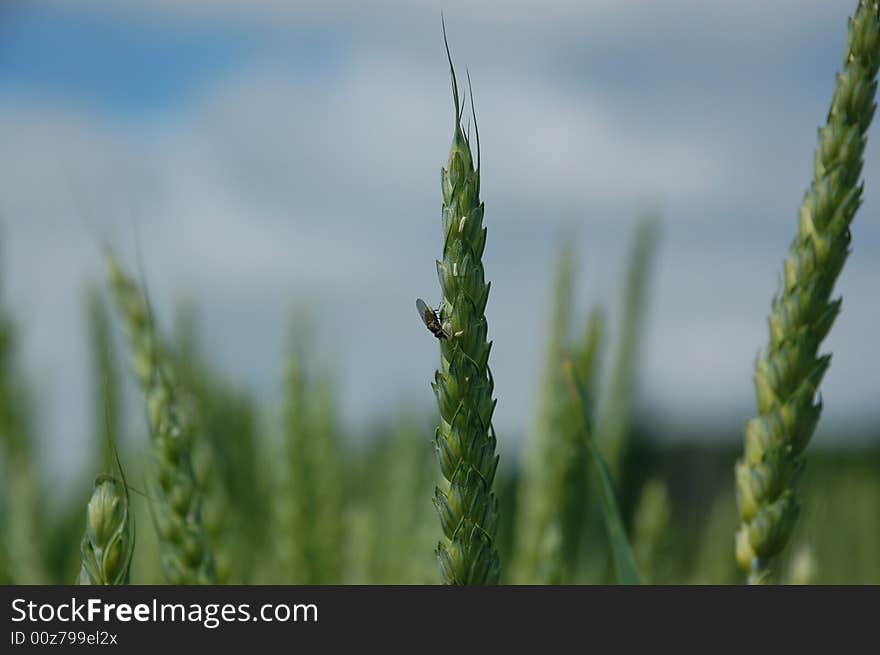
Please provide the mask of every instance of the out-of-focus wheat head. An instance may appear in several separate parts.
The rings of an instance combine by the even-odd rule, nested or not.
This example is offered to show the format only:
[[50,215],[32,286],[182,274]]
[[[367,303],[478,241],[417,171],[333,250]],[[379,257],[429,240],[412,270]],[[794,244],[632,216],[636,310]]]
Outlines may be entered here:
[[754,377],[758,415],[746,423],[744,455],[736,467],[736,484],[741,523],[736,540],[737,561],[755,584],[766,581],[770,573],[769,561],[783,549],[797,517],[796,481],[803,464],[803,453],[819,420],[822,404],[816,393],[831,357],[817,352],[840,310],[841,299],[831,299],[834,284],[850,251],[850,225],[861,202],[862,188],[860,181],[867,130],[875,112],[876,77],[880,60],[880,19],[877,2],[861,0],[849,25],[843,71],[839,73],[826,125],[819,130],[819,143],[815,156],[815,175],[801,205],[798,231],[785,262],[782,288],[774,299],[769,320],[770,342],[756,362]]
[[132,366],[146,398],[154,468],[150,488],[155,498],[151,509],[160,538],[161,560],[166,579],[172,584],[211,584],[216,582],[214,563],[206,535],[201,512],[201,497],[194,470],[192,455],[192,431],[194,423],[188,412],[192,406],[176,384],[169,359],[163,355],[151,312],[145,296],[132,279],[125,274],[112,254],[107,253],[107,262],[110,285],[116,299],[130,345]]

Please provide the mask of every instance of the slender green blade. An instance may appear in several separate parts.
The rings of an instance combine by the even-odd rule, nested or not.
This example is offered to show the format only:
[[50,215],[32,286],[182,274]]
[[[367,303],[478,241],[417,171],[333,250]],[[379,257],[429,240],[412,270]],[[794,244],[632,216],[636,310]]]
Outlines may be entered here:
[[591,436],[587,399],[585,390],[570,359],[565,359],[564,366],[567,383],[579,408],[582,421],[582,432],[589,459],[596,473],[595,478],[599,487],[602,509],[611,548],[616,577],[619,584],[636,585],[640,584],[640,578],[622,520],[615,492],[613,479],[607,461]]

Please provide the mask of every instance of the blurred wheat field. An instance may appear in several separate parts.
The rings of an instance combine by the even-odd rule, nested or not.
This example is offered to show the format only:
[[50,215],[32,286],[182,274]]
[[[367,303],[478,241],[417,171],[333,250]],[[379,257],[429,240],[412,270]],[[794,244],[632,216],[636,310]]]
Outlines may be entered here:
[[[738,584],[744,581],[789,584],[880,583],[880,424],[851,427],[824,446],[807,445],[822,413],[820,380],[831,362],[821,345],[841,307],[833,288],[851,248],[850,226],[861,201],[865,135],[873,117],[880,55],[880,2],[862,0],[850,24],[846,53],[825,126],[820,130],[814,172],[768,321],[771,343],[755,358],[756,415],[739,434],[674,434],[657,424],[638,396],[642,345],[653,327],[648,319],[664,216],[649,214],[638,220],[627,257],[613,274],[624,282],[613,306],[581,301],[585,280],[584,254],[563,238],[552,270],[541,272],[550,306],[544,324],[540,375],[529,381],[532,422],[520,427],[521,450],[491,427],[496,395],[488,299],[493,270],[483,271],[482,254],[492,248],[491,209],[483,216],[477,115],[468,77],[472,133],[449,51],[455,118],[452,148],[442,175],[443,236],[436,265],[442,295],[437,309],[420,301],[411,328],[424,334],[424,349],[440,350],[436,372],[425,370],[424,384],[436,392],[438,412],[417,412],[403,401],[380,419],[343,420],[345,364],[323,346],[308,306],[290,312],[274,399],[270,404],[212,362],[196,296],[171,307],[153,303],[142,268],[107,253],[108,280],[96,280],[81,301],[87,323],[88,368],[80,376],[91,391],[89,469],[70,489],[61,489],[42,467],[39,394],[21,359],[22,309],[5,300],[2,283],[18,273],[3,267],[0,288],[0,582],[6,584],[488,584]],[[135,404],[124,399],[125,379],[139,389]],[[352,339],[362,338],[352,307]]]
[[[366,426],[363,435],[342,434],[334,402],[334,371],[323,366],[306,319],[297,317],[288,343],[289,373],[281,400],[288,416],[263,416],[249,392],[213,371],[202,348],[195,302],[175,307],[168,348],[194,401],[205,449],[196,466],[204,496],[203,517],[216,555],[218,582],[235,583],[435,584],[440,581],[433,550],[437,536],[431,494],[436,481],[431,417],[410,415],[404,407],[393,422]],[[627,418],[617,480],[622,510],[644,582],[722,584],[740,582],[732,552],[736,521],[732,465],[738,454],[733,446],[658,443],[645,421]],[[39,463],[29,448],[32,405],[28,402],[27,375],[15,364],[15,327],[9,308],[4,305],[2,338],[3,464],[2,576],[5,583],[70,583],[76,579],[81,559],[79,545],[93,475],[77,484],[75,491],[58,498],[50,480],[39,477]],[[797,582],[797,560],[806,558],[809,583],[880,583],[880,453],[874,432],[863,436],[865,446],[811,453],[805,477],[805,512],[780,571],[781,582]],[[150,511],[151,497],[143,486],[148,474],[145,434],[121,434],[124,408],[116,394],[119,376],[128,375],[127,359],[112,331],[118,329],[106,295],[96,290],[86,299],[93,343],[83,345],[91,354],[94,475],[114,470],[107,440],[115,439],[131,487],[131,507],[138,527],[131,577],[135,583],[164,583]],[[607,539],[588,470],[576,467],[565,484],[574,491],[559,583],[592,584],[613,582]],[[502,511],[498,537],[504,582],[542,579],[515,567],[523,561],[522,542],[529,532],[526,494],[536,493],[523,472],[529,460],[501,466],[497,486]],[[547,428],[543,418],[531,432],[533,440],[571,431],[574,419],[552,376],[535,382],[535,396],[542,404],[561,403],[562,411]],[[561,254],[552,322],[572,310],[571,254]],[[594,317],[580,316],[564,339],[554,337],[551,353],[596,341]],[[597,366],[596,385],[613,373]],[[617,357],[595,359],[627,368]],[[614,382],[627,394],[631,383]],[[539,417],[554,409],[535,409]]]

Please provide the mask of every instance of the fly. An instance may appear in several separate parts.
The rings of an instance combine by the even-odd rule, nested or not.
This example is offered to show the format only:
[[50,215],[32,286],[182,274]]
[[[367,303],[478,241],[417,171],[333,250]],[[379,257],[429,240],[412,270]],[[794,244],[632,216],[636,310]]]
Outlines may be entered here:
[[439,310],[436,310],[429,306],[420,298],[416,302],[416,307],[421,318],[428,330],[439,340],[448,339],[449,336],[442,326],[439,315]]

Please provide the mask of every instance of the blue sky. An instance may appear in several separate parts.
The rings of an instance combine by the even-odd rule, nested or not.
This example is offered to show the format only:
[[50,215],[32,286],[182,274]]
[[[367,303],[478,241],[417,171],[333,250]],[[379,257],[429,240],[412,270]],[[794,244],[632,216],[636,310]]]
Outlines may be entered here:
[[52,94],[125,119],[150,121],[160,114],[177,110],[207,83],[268,55],[283,56],[287,64],[315,75],[324,74],[341,48],[340,34],[318,30],[297,30],[273,37],[269,26],[239,24],[229,21],[177,20],[174,16],[150,11],[148,5],[128,11],[82,3],[49,3],[38,1],[33,3],[19,3],[7,11],[4,23],[4,38],[0,46],[4,87],[20,91]]
[[[132,265],[137,231],[150,287],[167,324],[177,297],[197,296],[210,353],[224,372],[259,392],[270,413],[276,409],[284,336],[292,307],[309,304],[320,322],[320,355],[338,369],[349,425],[388,417],[408,406],[432,410],[428,381],[438,353],[413,311],[413,298],[438,295],[433,261],[439,254],[439,174],[451,135],[452,109],[440,29],[440,3],[393,0],[347,2],[83,0],[77,3],[41,0],[16,3],[0,15],[0,208],[3,218],[3,297],[23,328],[24,363],[41,395],[44,440],[70,454],[88,437],[88,388],[82,301],[85,285],[101,278],[94,234],[110,239]],[[472,72],[483,141],[483,192],[489,236],[484,263],[493,289],[489,310],[502,447],[512,448],[531,424],[554,259],[562,239],[574,239],[579,252],[578,318],[599,301],[615,319],[629,238],[640,211],[661,209],[662,234],[645,327],[639,388],[643,405],[660,425],[709,422],[735,433],[751,409],[751,364],[766,337],[765,316],[796,221],[797,207],[810,177],[816,128],[824,118],[842,53],[849,3],[812,0],[631,2],[555,0],[540,3],[517,0],[506,4],[443,2],[455,61]],[[878,356],[869,344],[879,318],[876,287],[878,277],[880,157],[872,128],[867,153],[865,203],[854,227],[854,251],[838,287],[846,300],[828,345],[835,358],[823,388],[827,410],[820,440],[833,440],[834,426],[872,416],[879,393]],[[364,329],[339,320],[355,309]]]

